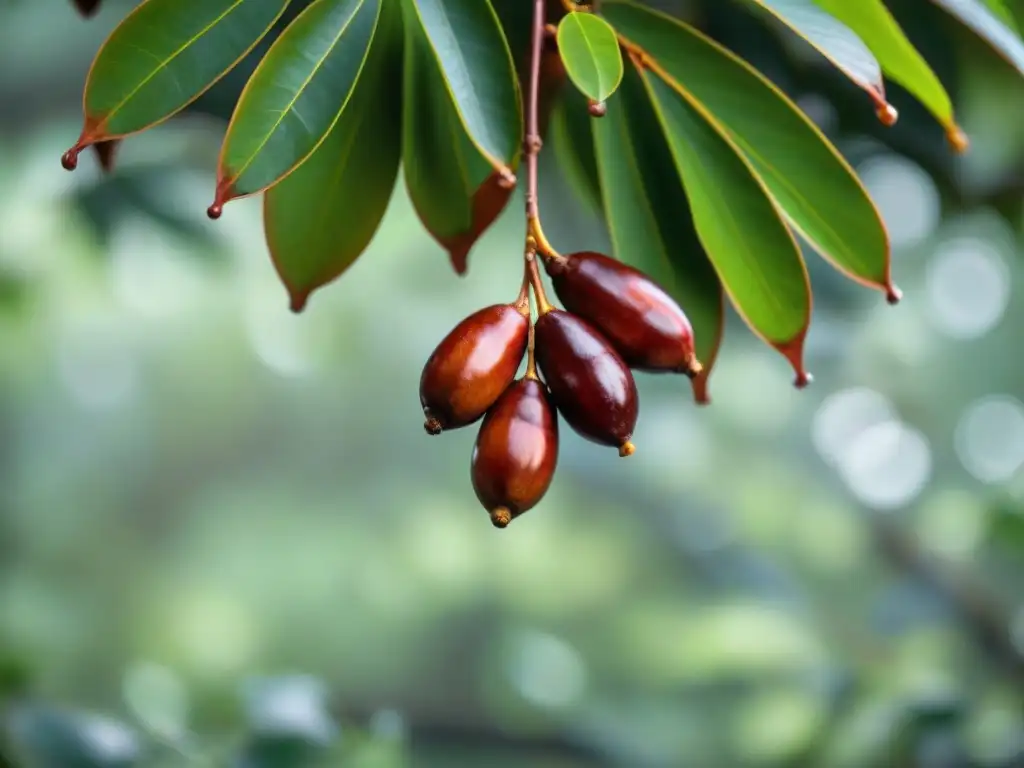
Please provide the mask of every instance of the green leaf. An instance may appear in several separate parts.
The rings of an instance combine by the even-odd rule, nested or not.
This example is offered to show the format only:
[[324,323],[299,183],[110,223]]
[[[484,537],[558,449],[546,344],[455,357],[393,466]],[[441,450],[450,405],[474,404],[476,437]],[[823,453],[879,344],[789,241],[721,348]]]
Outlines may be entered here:
[[850,79],[869,94],[876,105],[882,108],[886,106],[885,91],[880,64],[864,41],[854,32],[831,14],[825,12],[811,0],[749,0],[758,4],[804,39],[837,67]]
[[1000,55],[1024,75],[1024,44],[1018,35],[1005,24],[983,3],[978,0],[932,0],[937,4],[963,23],[984,40]]
[[814,0],[820,7],[844,23],[865,41],[879,60],[885,75],[901,85],[923,104],[944,127],[951,139],[962,134],[956,124],[951,100],[943,85],[923,57],[909,40],[882,0],[859,0],[853,3],[848,0]]
[[228,200],[262,191],[282,179],[312,154],[332,129],[349,99],[360,76],[379,18],[381,0],[316,0],[293,21],[271,48],[250,79],[240,97],[225,136],[219,163],[216,199],[211,209],[211,216],[218,215],[220,206]]
[[403,168],[406,185],[413,206],[425,228],[449,253],[453,267],[460,275],[466,271],[468,254],[478,238],[493,222],[506,204],[511,194],[511,188],[483,155],[467,134],[428,39],[411,8],[412,0],[407,0],[405,19],[405,41],[403,129]]
[[809,381],[802,361],[804,341],[810,319],[811,293],[806,268],[797,245],[763,182],[725,129],[717,125],[694,97],[673,87],[654,75],[642,74],[689,199],[696,230],[728,296],[751,330],[779,351],[790,361],[796,371],[798,387]]
[[620,34],[641,49],[650,62],[675,88],[692,96],[728,131],[730,139],[742,150],[795,230],[818,252],[845,275],[864,284],[886,291],[893,299],[899,294],[891,282],[889,237],[877,211],[854,171],[808,117],[754,68],[691,27],[658,12],[629,3],[609,0],[602,8]]
[[387,1],[382,7],[380,22],[362,74],[349,101],[329,135],[304,164],[264,194],[264,228],[273,263],[290,296],[293,311],[302,311],[311,292],[339,277],[359,257],[372,240],[384,216],[394,188],[400,163],[401,143],[401,22],[397,6]]
[[470,139],[495,171],[512,181],[521,150],[523,119],[518,81],[512,56],[497,16],[489,0],[407,0],[407,7],[429,41],[428,49],[443,74],[442,82],[456,108],[458,117]]
[[84,97],[85,123],[79,148],[92,143],[141,131],[167,119],[191,103],[229,71],[264,37],[284,11],[290,0],[146,0],[124,18],[97,53],[87,78]]
[[623,61],[615,31],[606,21],[590,13],[582,12],[573,12],[564,16],[557,29],[558,48],[570,79],[587,97],[596,102],[603,102],[616,91],[623,76]]
[[[606,116],[593,120],[592,143],[582,132],[590,127],[585,123],[571,138],[592,152],[596,150],[596,171],[600,174],[601,186],[594,181],[595,193],[603,196],[604,210],[616,258],[646,272],[669,292],[684,310],[692,323],[697,357],[704,364],[704,371],[692,382],[697,402],[708,403],[707,381],[716,358],[724,323],[724,302],[720,282],[701,245],[689,213],[689,205],[680,178],[674,171],[674,161],[640,77],[633,67],[628,67],[620,89],[608,102]],[[579,106],[570,103],[569,107],[575,113]]]
[[560,169],[569,185],[585,204],[597,211],[602,208],[602,196],[595,153],[594,137],[591,128],[591,121],[586,100],[579,91],[568,89],[557,102],[552,112],[549,133],[550,148],[559,162]]
[[[1012,7],[1002,0],[985,0],[985,4],[999,20],[1019,36],[1020,30],[1018,22]],[[1024,4],[1020,7],[1024,10]]]

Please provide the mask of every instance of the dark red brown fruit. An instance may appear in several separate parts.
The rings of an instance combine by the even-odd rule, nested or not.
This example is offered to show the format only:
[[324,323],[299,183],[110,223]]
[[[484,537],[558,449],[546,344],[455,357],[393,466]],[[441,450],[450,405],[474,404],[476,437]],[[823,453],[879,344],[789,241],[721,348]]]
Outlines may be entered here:
[[478,499],[491,516],[492,524],[503,529],[513,519],[535,506],[545,494],[551,482],[557,462],[558,444],[557,415],[546,387],[538,379],[528,376],[511,384],[486,415],[479,431],[471,462],[471,479]]
[[695,375],[702,370],[695,357],[692,326],[684,312],[668,293],[640,271],[602,254],[591,252],[582,252],[547,262],[547,268],[557,295],[567,310],[586,319],[600,330],[616,349],[631,368],[657,372],[677,372]]
[[582,436],[597,443],[618,447],[622,456],[629,456],[635,449],[630,441],[638,418],[638,394],[632,374],[623,359],[597,329],[582,318],[558,309],[551,309],[538,319],[535,326],[535,351],[537,363],[552,394],[553,401],[570,426]]
[[527,348],[529,328],[528,309],[524,307],[521,312],[515,305],[503,304],[484,308],[464,319],[442,341],[429,358],[423,370],[420,383],[420,398],[426,420],[425,429],[431,434],[468,425],[480,418],[497,400],[514,379]]

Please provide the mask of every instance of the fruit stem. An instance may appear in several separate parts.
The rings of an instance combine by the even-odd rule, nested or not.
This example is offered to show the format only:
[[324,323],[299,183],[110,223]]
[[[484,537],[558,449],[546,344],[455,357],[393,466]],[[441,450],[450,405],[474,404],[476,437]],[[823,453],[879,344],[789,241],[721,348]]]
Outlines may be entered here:
[[528,335],[527,362],[527,367],[525,373],[525,378],[539,380],[537,374],[535,356],[535,331],[534,324],[531,320]]
[[[524,308],[521,308],[529,323],[528,337],[526,378],[537,379],[535,356],[535,336],[532,315],[532,304],[530,300],[530,290],[533,280],[531,266],[535,261],[530,250],[533,241],[528,239],[527,249],[524,255],[524,269],[523,284],[519,302],[525,302]],[[520,308],[518,301],[516,308]]]
[[541,316],[551,311],[554,307],[549,301],[537,266],[535,250],[534,244],[531,237],[528,241],[528,246],[526,256],[526,267],[537,303],[538,316]]
[[528,266],[524,261],[524,273],[520,291],[512,306],[529,319],[531,314],[530,288],[531,284],[531,278]]
[[551,245],[544,233],[540,222],[538,192],[538,157],[543,144],[539,129],[539,114],[541,67],[546,24],[546,0],[534,0],[529,83],[526,108],[527,122],[524,147],[527,181],[525,199],[528,251],[539,254],[546,259],[558,259],[562,258]]

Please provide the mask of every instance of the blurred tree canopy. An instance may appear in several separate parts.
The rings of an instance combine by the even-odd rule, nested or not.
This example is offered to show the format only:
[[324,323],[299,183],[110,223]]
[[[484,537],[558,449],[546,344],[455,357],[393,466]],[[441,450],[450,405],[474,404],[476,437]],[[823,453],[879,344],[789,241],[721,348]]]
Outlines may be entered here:
[[[726,356],[714,407],[696,410],[678,381],[642,380],[644,419],[630,468],[577,440],[567,440],[550,499],[507,537],[487,526],[464,480],[472,435],[453,435],[440,444],[423,437],[415,386],[425,354],[456,317],[490,299],[495,280],[515,281],[522,231],[517,215],[506,216],[481,241],[472,271],[456,282],[443,251],[419,231],[409,200],[396,193],[384,228],[346,280],[301,318],[289,316],[260,237],[257,208],[247,203],[213,227],[202,212],[226,119],[256,56],[202,97],[186,115],[124,144],[112,176],[86,164],[70,177],[55,162],[79,124],[81,83],[93,52],[132,3],[111,1],[86,25],[57,0],[6,0],[0,4],[0,747],[0,764],[28,768],[91,766],[502,766],[1011,768],[1024,765],[1024,372],[1020,354],[1024,154],[1022,86],[1006,62],[937,8],[899,0],[892,10],[953,95],[973,150],[952,157],[940,128],[895,84],[888,91],[902,118],[883,129],[858,91],[786,29],[715,1],[658,4],[695,15],[708,32],[760,68],[813,116],[865,179],[891,230],[904,304],[892,311],[823,268],[811,267],[821,302],[807,348],[817,384],[797,394],[753,340]],[[542,181],[549,235],[607,249],[607,233],[550,168]]]

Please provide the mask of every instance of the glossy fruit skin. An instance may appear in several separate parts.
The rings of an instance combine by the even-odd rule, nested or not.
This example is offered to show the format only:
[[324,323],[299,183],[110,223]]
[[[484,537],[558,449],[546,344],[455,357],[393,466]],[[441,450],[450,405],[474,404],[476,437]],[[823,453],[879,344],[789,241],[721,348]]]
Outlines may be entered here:
[[684,312],[668,293],[643,273],[610,257],[594,252],[581,252],[566,256],[563,261],[552,260],[546,265],[556,293],[567,310],[589,321],[608,339],[631,368],[656,372],[678,372],[693,375],[695,359],[692,326]]
[[547,388],[538,379],[527,376],[510,385],[486,415],[480,429],[472,456],[471,467],[472,484],[480,502],[490,514],[495,527],[505,527],[511,520],[535,506],[548,490],[557,464],[558,444],[558,425],[557,414]]
[[535,351],[537,363],[552,394],[552,398],[559,411],[573,429],[583,437],[600,444],[619,447],[623,456],[632,452],[631,438],[637,422],[639,406],[635,381],[625,361],[595,327],[581,317],[553,308],[538,319],[535,326]]
[[529,329],[529,318],[512,304],[488,306],[465,318],[446,336],[430,356],[422,372],[420,384],[420,399],[426,419],[425,428],[431,434],[468,425],[479,419],[498,399],[514,379],[527,348]]

